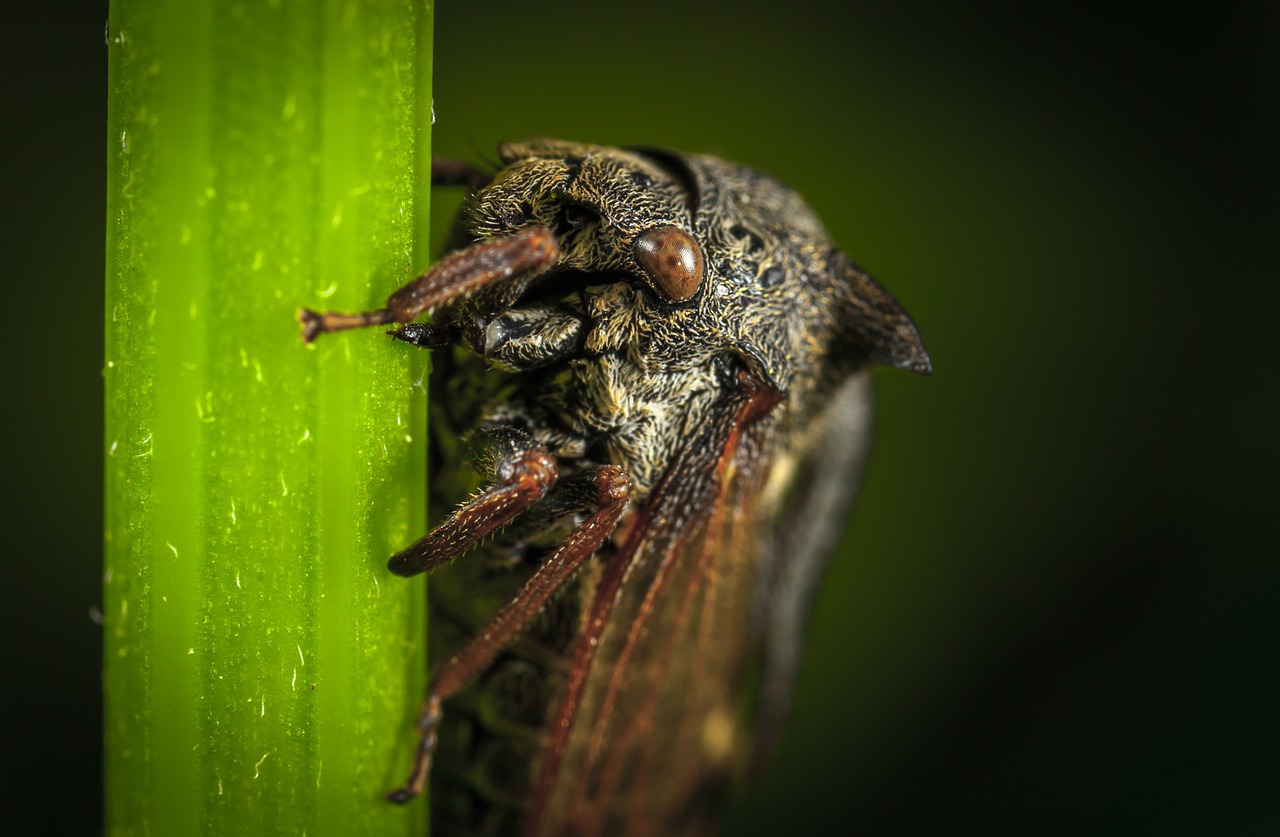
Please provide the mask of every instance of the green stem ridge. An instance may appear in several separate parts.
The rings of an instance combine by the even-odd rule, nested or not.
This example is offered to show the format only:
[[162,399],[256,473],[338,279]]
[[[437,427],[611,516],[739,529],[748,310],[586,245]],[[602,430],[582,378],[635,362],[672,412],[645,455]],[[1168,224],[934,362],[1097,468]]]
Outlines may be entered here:
[[424,688],[423,584],[393,577],[385,558],[423,531],[425,506],[425,358],[368,332],[328,337],[304,347],[293,315],[299,306],[356,310],[375,306],[427,262],[432,7],[421,2],[278,2],[235,5],[204,0],[117,0],[111,8],[106,326],[106,828],[111,834],[421,834],[426,826],[423,806],[392,807],[380,798],[410,764],[414,718]]

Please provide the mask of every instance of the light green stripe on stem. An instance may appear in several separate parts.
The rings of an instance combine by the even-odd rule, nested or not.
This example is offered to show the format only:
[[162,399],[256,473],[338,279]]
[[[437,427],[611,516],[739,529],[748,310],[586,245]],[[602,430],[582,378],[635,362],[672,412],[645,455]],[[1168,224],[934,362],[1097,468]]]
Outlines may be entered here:
[[113,834],[419,834],[425,826],[424,806],[389,806],[380,797],[407,769],[424,665],[422,587],[389,575],[384,559],[423,530],[425,360],[373,332],[329,337],[304,348],[293,315],[299,306],[355,310],[375,306],[426,262],[429,170],[431,6],[420,2],[217,3],[210,0],[117,1],[111,8],[106,386],[106,701],[107,831]]

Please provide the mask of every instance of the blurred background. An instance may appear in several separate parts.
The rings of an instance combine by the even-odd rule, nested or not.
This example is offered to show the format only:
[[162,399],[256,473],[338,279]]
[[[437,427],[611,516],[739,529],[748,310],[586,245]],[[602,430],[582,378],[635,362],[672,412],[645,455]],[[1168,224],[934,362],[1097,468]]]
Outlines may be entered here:
[[[841,245],[912,312],[935,361],[932,379],[879,372],[880,431],[861,501],[819,600],[792,724],[769,781],[738,804],[728,833],[913,833],[967,825],[998,833],[1139,830],[1150,833],[1280,834],[1280,668],[1275,500],[1277,387],[1271,333],[1280,300],[1272,252],[1280,224],[1280,14],[1274,4],[1216,4],[1187,15],[1168,5],[1151,14],[1107,3],[671,2],[442,2],[436,8],[436,152],[473,159],[493,158],[496,141],[536,135],[714,153],[770,170],[808,197]],[[6,495],[3,724],[7,760],[18,769],[9,811],[38,812],[47,833],[94,834],[100,827],[100,628],[93,622],[101,576],[101,382],[106,70],[104,1],[29,7],[8,28],[4,191],[9,405],[3,410]]]

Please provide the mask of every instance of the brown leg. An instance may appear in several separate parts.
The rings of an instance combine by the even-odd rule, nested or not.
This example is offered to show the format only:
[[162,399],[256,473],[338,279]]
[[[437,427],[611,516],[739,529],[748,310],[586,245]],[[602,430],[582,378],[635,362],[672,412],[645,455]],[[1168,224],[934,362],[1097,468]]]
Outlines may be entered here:
[[443,702],[455,694],[488,666],[519,630],[544,606],[551,597],[604,542],[614,530],[630,496],[630,480],[618,466],[600,466],[592,471],[595,486],[594,513],[565,539],[530,578],[516,596],[471,640],[440,669],[432,685],[419,717],[420,740],[411,774],[403,786],[387,794],[387,799],[401,804],[420,794],[425,787],[429,774]]
[[510,237],[479,242],[449,255],[426,272],[391,294],[384,309],[353,314],[299,310],[297,317],[302,326],[303,342],[312,342],[319,334],[392,323],[409,323],[421,315],[486,286],[525,274],[523,282],[555,263],[560,256],[555,236],[545,227],[535,225],[523,229]]
[[511,427],[499,427],[477,434],[473,442],[477,471],[494,481],[489,488],[457,509],[442,523],[422,538],[390,559],[388,566],[393,573],[407,577],[431,570],[467,552],[487,536],[540,501],[556,484],[559,471],[554,458],[526,434]]
[[450,158],[432,157],[431,180],[433,186],[466,186],[469,190],[474,191],[488,184],[492,179],[492,174],[481,169],[468,162]]

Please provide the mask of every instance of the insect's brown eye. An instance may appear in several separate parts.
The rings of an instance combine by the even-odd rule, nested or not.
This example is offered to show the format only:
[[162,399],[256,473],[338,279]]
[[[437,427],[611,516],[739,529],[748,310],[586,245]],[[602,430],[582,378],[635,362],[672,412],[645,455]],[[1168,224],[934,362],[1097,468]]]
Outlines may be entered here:
[[701,249],[696,240],[688,233],[676,227],[659,227],[640,234],[633,243],[633,250],[636,258],[662,294],[671,302],[684,302],[693,297],[701,285],[704,272],[704,262]]

